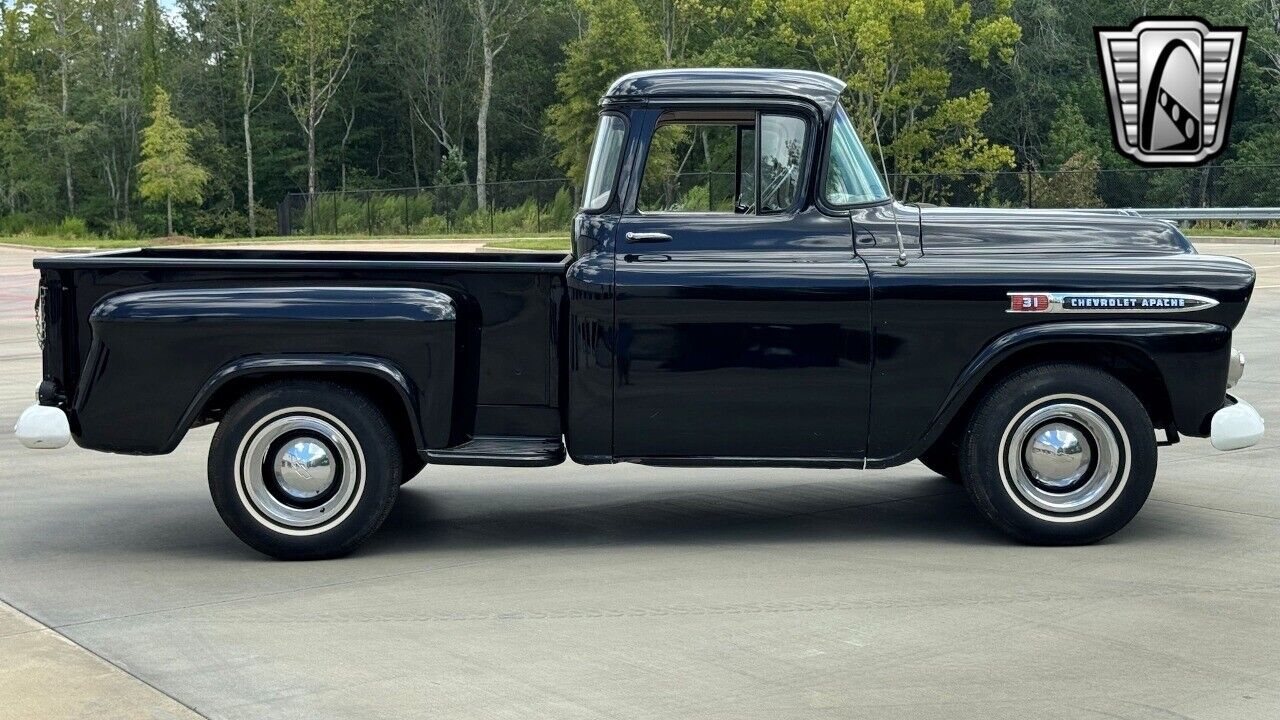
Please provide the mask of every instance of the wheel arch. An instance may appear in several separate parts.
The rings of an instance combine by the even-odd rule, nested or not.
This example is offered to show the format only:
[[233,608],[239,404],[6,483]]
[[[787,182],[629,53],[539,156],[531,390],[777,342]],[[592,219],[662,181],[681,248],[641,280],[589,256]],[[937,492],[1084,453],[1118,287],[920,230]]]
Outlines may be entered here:
[[390,361],[378,357],[317,354],[311,355],[254,356],[237,359],[225,365],[210,378],[192,400],[166,446],[168,451],[176,447],[189,428],[220,421],[228,408],[247,393],[272,382],[294,379],[327,380],[364,393],[385,415],[404,447],[422,449],[426,446],[417,389],[406,374]]
[[[965,423],[977,402],[997,382],[1022,368],[1053,362],[1073,362],[1101,369],[1117,377],[1138,396],[1156,428],[1162,428],[1171,442],[1179,433],[1199,435],[1203,433],[1201,415],[1208,406],[1202,396],[1186,387],[1180,394],[1178,386],[1195,384],[1196,370],[1208,370],[1195,361],[1229,351],[1230,330],[1215,324],[1175,322],[1087,322],[1049,323],[1016,329],[996,339],[982,350],[959,376],[923,437],[902,454],[883,463],[887,466],[909,461],[929,450],[937,443],[946,441]],[[1222,364],[1224,390],[1226,363]],[[1206,382],[1217,385],[1212,375]]]

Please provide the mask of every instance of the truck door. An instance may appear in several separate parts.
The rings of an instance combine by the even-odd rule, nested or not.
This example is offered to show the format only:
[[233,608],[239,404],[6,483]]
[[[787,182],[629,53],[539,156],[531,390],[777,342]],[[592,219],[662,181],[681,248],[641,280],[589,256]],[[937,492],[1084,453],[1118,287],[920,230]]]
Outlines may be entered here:
[[819,133],[818,113],[791,106],[746,110],[649,110],[632,114],[650,139],[647,157],[637,164],[615,236],[615,333],[614,456],[621,458],[861,458],[866,450],[870,370],[870,300],[867,268],[854,252],[849,217],[821,212],[812,202]]

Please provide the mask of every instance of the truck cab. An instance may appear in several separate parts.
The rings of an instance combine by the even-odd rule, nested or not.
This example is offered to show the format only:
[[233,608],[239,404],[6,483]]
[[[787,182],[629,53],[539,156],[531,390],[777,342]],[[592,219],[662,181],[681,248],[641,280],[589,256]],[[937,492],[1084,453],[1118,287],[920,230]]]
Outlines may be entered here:
[[332,557],[349,551],[380,526],[404,483],[428,465],[548,466],[563,462],[832,468],[884,468],[916,460],[962,486],[991,522],[1018,540],[1040,544],[1092,543],[1121,529],[1140,510],[1155,480],[1159,446],[1206,436],[1222,451],[1251,446],[1264,432],[1258,412],[1228,392],[1245,366],[1230,340],[1253,292],[1254,270],[1238,259],[1200,255],[1173,225],[1115,212],[937,208],[905,205],[891,198],[841,101],[843,82],[806,71],[683,69],[636,73],[617,80],[604,95],[568,254],[479,254],[143,249],[41,259],[38,318],[45,368],[36,403],[19,421],[18,437],[31,447],[58,447],[73,439],[86,449],[145,454],[169,453],[196,424],[217,423],[207,472],[216,507],[233,532],[263,553],[284,558]]

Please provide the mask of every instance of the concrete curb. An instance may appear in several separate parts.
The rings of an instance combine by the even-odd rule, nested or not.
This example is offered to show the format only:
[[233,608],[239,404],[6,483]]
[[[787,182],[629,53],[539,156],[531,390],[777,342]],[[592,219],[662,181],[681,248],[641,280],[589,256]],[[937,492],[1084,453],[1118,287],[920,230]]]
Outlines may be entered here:
[[112,719],[153,718],[171,720],[194,720],[203,716],[147,683],[6,603],[0,602],[0,657],[6,658],[0,665],[0,707],[5,708],[6,717]]

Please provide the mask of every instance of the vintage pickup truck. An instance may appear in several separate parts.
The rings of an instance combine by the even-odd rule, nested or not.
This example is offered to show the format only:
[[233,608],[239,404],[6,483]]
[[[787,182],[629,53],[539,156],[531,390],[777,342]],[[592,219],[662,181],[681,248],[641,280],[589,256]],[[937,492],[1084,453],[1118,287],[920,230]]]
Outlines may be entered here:
[[569,457],[579,463],[882,469],[916,460],[963,485],[985,516],[1020,541],[1045,544],[1090,543],[1118,531],[1139,511],[1154,484],[1158,446],[1206,435],[1222,451],[1253,445],[1264,429],[1254,408],[1227,393],[1244,368],[1230,341],[1255,286],[1254,270],[1239,259],[1198,254],[1173,224],[1118,213],[954,209],[904,205],[891,199],[839,102],[842,81],[799,70],[684,70],[635,73],[617,80],[605,95],[569,254],[141,249],[39,259],[38,331],[43,349],[43,382],[15,432],[30,447],[79,446],[116,453],[167,454],[197,425],[218,423],[209,453],[208,480],[216,507],[234,534],[263,553],[284,558],[330,557],[350,550],[380,527],[404,482],[428,465],[551,466]]

